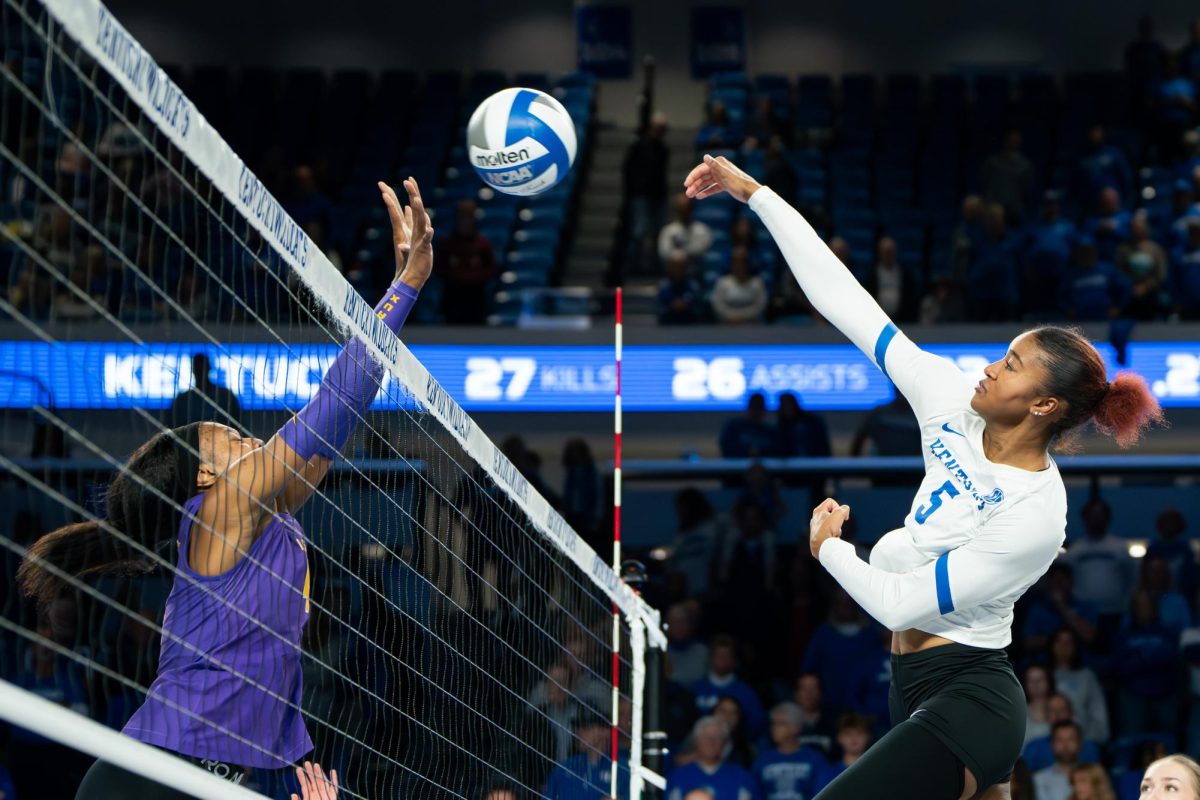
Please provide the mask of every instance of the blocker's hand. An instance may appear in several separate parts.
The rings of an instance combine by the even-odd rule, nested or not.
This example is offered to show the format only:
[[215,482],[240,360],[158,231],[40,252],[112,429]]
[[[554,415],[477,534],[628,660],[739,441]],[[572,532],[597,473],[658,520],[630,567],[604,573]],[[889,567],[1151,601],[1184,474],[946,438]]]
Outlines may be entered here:
[[684,181],[686,196],[696,199],[704,199],[726,192],[735,199],[743,203],[748,202],[751,195],[761,187],[759,183],[723,156],[716,158],[706,154],[702,163],[693,169]]
[[421,289],[432,272],[433,253],[432,249],[433,229],[416,181],[411,177],[402,182],[408,194],[410,205],[403,208],[394,190],[387,184],[381,181],[377,183],[388,212],[392,229],[395,254],[396,271],[393,281],[402,280],[414,288]]
[[828,498],[814,509],[810,524],[810,552],[814,558],[818,557],[821,545],[828,539],[841,536],[843,526],[850,514],[850,507],[846,505],[839,505],[833,498]]
[[327,779],[321,765],[306,761],[304,767],[296,767],[296,773],[301,789],[301,795],[291,794],[291,800],[337,800],[338,792],[338,778],[336,770],[331,770],[329,779]]

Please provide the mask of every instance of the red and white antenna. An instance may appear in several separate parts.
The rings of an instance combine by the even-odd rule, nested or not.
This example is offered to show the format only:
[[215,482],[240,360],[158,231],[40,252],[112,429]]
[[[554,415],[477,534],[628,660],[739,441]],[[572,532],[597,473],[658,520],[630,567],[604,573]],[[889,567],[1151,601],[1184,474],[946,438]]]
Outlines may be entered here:
[[[614,413],[613,533],[613,572],[621,575],[621,491],[622,417],[621,372],[623,340],[623,305],[622,290],[619,286],[616,291],[615,336],[615,355],[616,383]],[[620,677],[620,619],[618,606],[613,604],[612,702],[611,768],[610,775],[610,797],[618,798],[620,695],[619,691]]]

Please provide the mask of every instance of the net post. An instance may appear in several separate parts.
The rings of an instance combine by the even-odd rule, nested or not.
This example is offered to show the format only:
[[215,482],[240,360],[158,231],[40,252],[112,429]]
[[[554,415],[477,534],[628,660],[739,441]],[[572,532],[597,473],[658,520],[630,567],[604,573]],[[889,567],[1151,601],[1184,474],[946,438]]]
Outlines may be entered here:
[[[622,430],[621,375],[623,332],[622,290],[619,286],[616,290],[616,308],[614,330],[614,348],[616,381],[614,407],[614,422],[613,557],[612,568],[615,573],[620,574],[621,564],[621,442]],[[610,795],[614,798],[618,797],[619,731],[620,711],[620,611],[614,602],[613,610],[611,756]],[[636,622],[631,617],[631,626]]]
[[642,756],[644,763],[641,774],[652,773],[658,777],[658,783],[653,783],[645,796],[651,800],[657,800],[665,795],[660,786],[667,753],[666,744],[666,734],[663,730],[661,708],[665,648],[652,646],[646,649],[645,668],[645,688],[643,694],[643,713]]
[[632,671],[632,710],[630,756],[629,762],[630,780],[629,800],[641,800],[645,782],[642,772],[642,760],[643,742],[642,731],[646,662],[646,649],[645,622],[638,616],[630,621],[630,640]]

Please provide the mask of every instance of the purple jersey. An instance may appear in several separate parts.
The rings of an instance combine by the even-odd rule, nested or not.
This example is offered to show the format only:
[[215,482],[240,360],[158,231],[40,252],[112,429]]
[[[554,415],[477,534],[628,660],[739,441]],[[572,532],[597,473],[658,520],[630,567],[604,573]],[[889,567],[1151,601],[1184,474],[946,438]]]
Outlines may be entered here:
[[299,709],[302,697],[300,635],[309,616],[309,573],[302,528],[290,514],[280,514],[270,521],[242,559],[223,575],[208,577],[193,572],[187,562],[191,523],[202,502],[203,495],[188,500],[178,534],[178,571],[166,603],[161,648],[158,672],[144,703],[125,725],[124,732],[136,739],[186,756],[217,760],[248,767],[283,768],[313,748]]

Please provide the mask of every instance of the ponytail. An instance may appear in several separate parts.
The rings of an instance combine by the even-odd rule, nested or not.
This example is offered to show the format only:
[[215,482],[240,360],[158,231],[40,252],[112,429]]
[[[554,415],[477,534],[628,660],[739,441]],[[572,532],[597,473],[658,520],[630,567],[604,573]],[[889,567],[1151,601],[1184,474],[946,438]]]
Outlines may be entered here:
[[175,538],[181,518],[180,508],[196,491],[200,423],[160,432],[136,450],[107,488],[104,521],[92,520],[70,524],[44,535],[30,546],[16,574],[23,593],[36,600],[40,607],[46,607],[70,578],[81,578],[93,575],[132,575],[151,571],[158,561],[152,554]]
[[1164,418],[1158,402],[1141,377],[1131,372],[1120,372],[1111,383],[1107,380],[1106,365],[1099,353],[1078,327],[1042,326],[1029,332],[1041,351],[1047,379],[1041,388],[1042,393],[1056,397],[1064,404],[1064,412],[1052,429],[1052,444],[1058,452],[1074,452],[1078,450],[1078,435],[1090,421],[1100,433],[1113,437],[1122,449],[1136,444],[1145,429],[1152,424],[1164,424]]
[[54,600],[65,581],[64,576],[81,578],[93,574],[133,574],[149,571],[155,565],[147,556],[139,553],[125,541],[104,529],[99,521],[91,520],[65,526],[43,536],[31,545],[17,571],[16,576],[24,594],[34,599],[40,608],[45,608]]
[[1141,376],[1131,372],[1122,372],[1115,377],[1093,413],[1093,420],[1097,430],[1114,438],[1121,448],[1128,448],[1139,440],[1143,431],[1151,424],[1162,424],[1163,418],[1161,407]]

